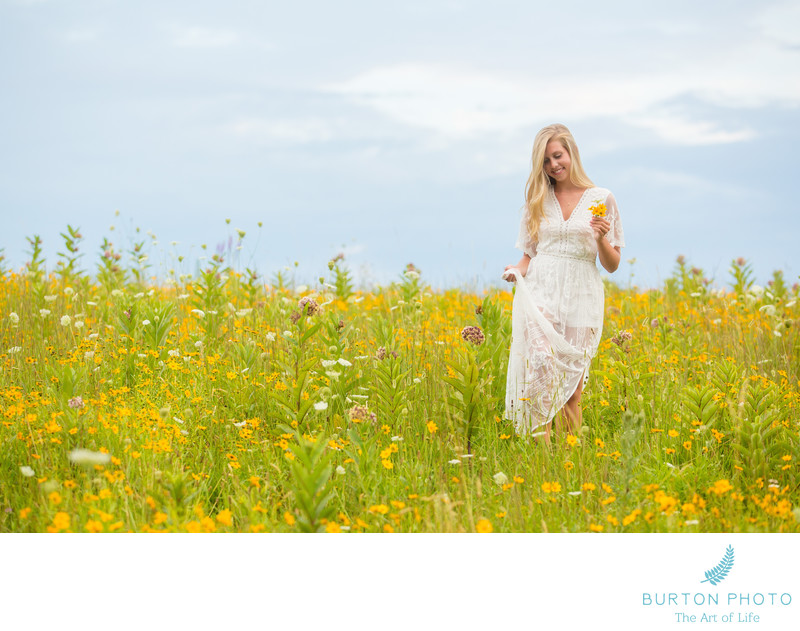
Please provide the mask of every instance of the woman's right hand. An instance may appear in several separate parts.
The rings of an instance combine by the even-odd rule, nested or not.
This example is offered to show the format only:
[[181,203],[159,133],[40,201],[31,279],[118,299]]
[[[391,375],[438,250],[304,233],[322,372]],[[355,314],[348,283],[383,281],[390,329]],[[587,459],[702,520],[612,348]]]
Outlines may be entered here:
[[531,258],[525,253],[516,265],[509,265],[505,267],[502,277],[505,280],[509,282],[515,282],[519,279],[516,278],[516,273],[508,271],[515,268],[524,278],[531,260]]
[[[503,279],[509,282],[516,282],[516,276],[515,272],[517,267],[513,265],[508,265],[504,268],[504,272],[502,275]],[[508,271],[510,270],[515,270],[515,271]]]

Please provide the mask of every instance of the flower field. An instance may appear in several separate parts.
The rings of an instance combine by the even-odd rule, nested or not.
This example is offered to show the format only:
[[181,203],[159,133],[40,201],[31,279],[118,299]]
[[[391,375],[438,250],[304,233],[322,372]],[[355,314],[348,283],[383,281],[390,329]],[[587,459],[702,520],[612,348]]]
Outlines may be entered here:
[[800,532],[798,427],[800,402],[797,287],[789,287],[777,271],[767,289],[754,285],[748,263],[734,260],[727,289],[711,291],[701,272],[679,258],[674,273],[658,291],[607,285],[604,335],[583,397],[583,427],[575,436],[556,430],[551,445],[518,435],[503,414],[512,293],[505,287],[477,295],[460,290],[432,291],[412,265],[390,285],[366,292],[355,289],[345,260],[333,260],[314,286],[300,287],[284,271],[267,280],[228,266],[219,253],[192,276],[174,274],[153,286],[142,255],[126,266],[108,241],[91,276],[77,267],[77,230],[65,234],[66,251],[48,272],[38,238],[31,239],[31,259],[22,273],[2,269],[0,301],[0,532],[722,532]]

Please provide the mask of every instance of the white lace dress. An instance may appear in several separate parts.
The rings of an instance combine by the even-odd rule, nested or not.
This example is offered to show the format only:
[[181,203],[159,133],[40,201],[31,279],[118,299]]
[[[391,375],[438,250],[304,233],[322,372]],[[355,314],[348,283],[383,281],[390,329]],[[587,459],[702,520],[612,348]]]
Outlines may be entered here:
[[532,258],[524,278],[518,273],[512,313],[512,338],[507,378],[505,417],[514,421],[518,433],[527,433],[550,422],[575,391],[581,379],[588,376],[589,365],[597,350],[603,327],[604,289],[596,264],[597,247],[590,224],[592,205],[605,203],[611,228],[606,237],[613,246],[624,246],[624,236],[616,201],[608,189],[594,187],[586,190],[566,221],[553,190],[548,191],[544,204],[545,217],[540,225],[537,242],[532,242],[527,228],[528,216],[527,209],[523,214],[516,246]]

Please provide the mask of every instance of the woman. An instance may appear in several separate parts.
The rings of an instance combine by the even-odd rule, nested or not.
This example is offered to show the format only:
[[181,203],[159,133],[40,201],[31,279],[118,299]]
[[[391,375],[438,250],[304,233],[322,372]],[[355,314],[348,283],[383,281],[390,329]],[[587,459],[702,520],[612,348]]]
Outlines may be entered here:
[[532,155],[532,170],[527,182],[525,208],[516,245],[524,253],[518,264],[505,267],[503,278],[518,283],[513,302],[511,347],[507,379],[505,417],[514,420],[518,433],[531,432],[545,426],[534,435],[543,435],[549,444],[552,423],[557,414],[570,433],[580,429],[582,417],[580,401],[590,362],[596,353],[602,332],[604,299],[604,290],[595,259],[610,273],[618,269],[624,237],[616,201],[608,189],[595,187],[584,171],[573,136],[565,126],[556,124],[544,128],[536,135]]

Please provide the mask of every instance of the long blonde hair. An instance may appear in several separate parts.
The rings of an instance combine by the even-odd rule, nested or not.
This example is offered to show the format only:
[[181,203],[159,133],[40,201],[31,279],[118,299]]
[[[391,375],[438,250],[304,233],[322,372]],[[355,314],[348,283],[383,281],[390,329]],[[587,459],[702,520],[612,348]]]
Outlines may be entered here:
[[570,156],[571,162],[569,177],[571,182],[580,187],[589,188],[594,186],[593,182],[587,176],[582,165],[578,149],[573,136],[567,127],[561,124],[553,124],[545,127],[539,131],[535,139],[532,152],[532,169],[526,185],[525,195],[527,208],[529,212],[528,230],[532,240],[536,241],[540,225],[544,215],[544,201],[549,189],[554,183],[550,177],[544,172],[544,158],[546,147],[551,140],[558,140]]

